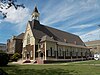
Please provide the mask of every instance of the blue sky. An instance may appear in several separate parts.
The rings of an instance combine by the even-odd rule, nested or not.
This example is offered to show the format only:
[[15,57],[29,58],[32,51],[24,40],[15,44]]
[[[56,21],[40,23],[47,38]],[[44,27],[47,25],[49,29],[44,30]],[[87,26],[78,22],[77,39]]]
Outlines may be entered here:
[[7,39],[11,38],[12,35],[17,35],[23,32],[25,32],[25,30],[28,20],[31,20],[31,15],[35,5],[37,5],[38,9],[40,13],[40,23],[48,26],[52,27],[68,32],[78,35],[82,38],[83,41],[100,40],[100,28],[97,26],[100,25],[100,0],[16,0],[19,1],[15,3],[24,4],[26,8],[18,8],[18,10],[15,10],[14,6],[7,10],[3,10],[4,12],[8,12],[7,17],[8,18],[2,19],[0,14],[0,42],[5,43],[6,43]]

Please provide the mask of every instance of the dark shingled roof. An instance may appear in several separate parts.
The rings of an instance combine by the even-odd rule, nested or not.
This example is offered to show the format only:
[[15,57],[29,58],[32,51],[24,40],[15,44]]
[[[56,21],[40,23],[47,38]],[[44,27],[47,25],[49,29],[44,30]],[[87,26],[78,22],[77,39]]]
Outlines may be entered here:
[[34,21],[29,21],[29,23],[31,27],[33,34],[35,38],[40,39],[44,36],[46,35],[52,38],[56,41],[65,42],[64,38],[65,40],[66,38],[66,43],[69,43],[79,45],[85,46],[84,42],[81,40],[79,36],[66,32],[60,30],[50,27],[40,24],[40,22],[36,20],[32,20]]
[[22,33],[17,36],[15,37],[18,39],[23,39],[24,35],[24,33]]

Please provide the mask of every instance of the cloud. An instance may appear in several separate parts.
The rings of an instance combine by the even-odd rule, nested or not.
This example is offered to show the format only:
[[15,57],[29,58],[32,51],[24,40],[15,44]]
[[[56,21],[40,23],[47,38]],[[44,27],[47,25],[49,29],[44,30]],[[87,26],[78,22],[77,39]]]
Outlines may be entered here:
[[73,29],[79,29],[80,30],[81,29],[85,29],[90,27],[97,26],[100,24],[100,22],[96,21],[98,22],[90,23],[83,24],[77,25],[73,25],[70,27],[68,28]]
[[[74,6],[67,7],[67,5],[62,3],[62,4],[56,6],[56,7],[48,11],[50,13],[46,13],[44,12],[46,18],[45,18],[42,20],[42,23],[51,25],[58,22],[66,20],[68,18],[69,15],[72,15],[73,13],[70,13],[70,10],[73,10],[73,8]],[[62,7],[60,5],[64,5],[64,7]],[[53,12],[54,10],[55,12]],[[44,9],[47,10],[47,9]],[[75,13],[75,10],[74,13]],[[49,7],[48,8],[49,9]],[[46,15],[46,14],[48,14]],[[66,7],[67,7],[67,8]],[[56,11],[55,10],[56,10]]]
[[100,7],[99,2],[99,0],[82,0],[84,1],[80,2],[82,7],[86,9],[91,8],[99,8]]
[[1,24],[2,20],[0,20],[0,22]]
[[26,6],[25,8],[20,7],[19,6],[16,10],[14,6],[12,6],[8,9],[6,9],[8,5],[7,4],[3,4],[4,6],[2,10],[0,7],[0,11],[4,12],[2,13],[7,13],[7,18],[3,19],[1,19],[3,23],[4,22],[8,22],[16,24],[19,23],[23,22],[25,18],[27,18],[29,15],[29,10]]
[[[81,19],[82,20],[83,20],[90,17],[92,16],[92,17],[95,15],[92,15],[96,12],[93,12],[93,14],[89,14],[91,15],[89,16],[90,15],[85,16],[84,15],[87,15],[83,13],[85,13],[86,10],[86,12],[97,9],[99,7],[100,7],[97,1],[98,0],[91,0],[93,1],[89,0],[79,0],[81,1],[77,0],[76,1],[72,0],[71,1],[69,0],[65,0],[61,2],[60,1],[58,5],[57,3],[55,7],[52,6],[52,4],[47,4],[46,10],[45,8],[43,11],[44,14],[45,12],[45,17],[46,18],[42,19],[42,23],[51,25],[59,22],[66,21],[71,17],[77,15],[77,16],[80,15]],[[81,20],[77,18],[79,17],[75,18],[78,20],[76,21],[75,19],[75,22],[79,22]],[[49,8],[52,7],[54,8]],[[51,10],[48,10],[49,9]],[[83,18],[82,17],[83,15]]]
[[13,31],[19,33],[23,31],[24,31],[25,27],[26,24],[30,16],[29,10],[30,11],[28,7],[27,9],[27,7],[23,9],[22,7],[18,7],[17,11],[13,5],[12,7],[11,7],[8,9],[3,9],[1,10],[5,13],[7,13],[7,18],[3,19],[0,20],[1,23],[4,22],[12,23],[10,24],[15,26],[11,27],[16,30],[15,31]]
[[16,24],[23,22],[25,19],[26,18],[29,16],[29,9],[27,8],[23,8],[25,9],[21,8],[21,7],[16,10],[13,6],[12,7],[6,10],[3,11],[6,12],[7,12],[7,18],[4,19],[4,22],[8,22]]
[[94,24],[83,24],[85,25],[80,25],[69,27],[71,28],[75,28],[82,29],[94,26]]
[[26,27],[27,23],[27,19],[25,20],[23,20],[25,21],[14,26],[14,29],[17,29],[15,30],[18,34],[16,35],[19,35],[19,33],[25,32]]
[[86,42],[87,41],[96,40],[100,39],[100,29],[96,29],[96,30],[91,31],[87,33],[80,36],[82,39],[82,40]]
[[81,35],[87,33],[84,31],[80,31],[82,32],[74,32],[73,34],[81,36]]

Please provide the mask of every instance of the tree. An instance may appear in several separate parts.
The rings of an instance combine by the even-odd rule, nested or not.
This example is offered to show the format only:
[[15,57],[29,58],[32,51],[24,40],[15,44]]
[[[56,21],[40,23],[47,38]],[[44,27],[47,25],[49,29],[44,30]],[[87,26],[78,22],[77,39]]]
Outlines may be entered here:
[[8,54],[3,52],[0,52],[0,66],[6,66],[8,64],[9,60]]
[[3,19],[7,18],[7,12],[2,11],[5,10],[6,10],[12,7],[13,5],[16,10],[20,7],[23,8],[25,8],[24,4],[18,4],[14,3],[18,1],[17,0],[0,0],[0,13]]
[[2,50],[0,50],[0,53],[4,53],[4,51]]
[[12,61],[17,61],[20,57],[21,59],[21,55],[19,53],[15,53],[11,58]]

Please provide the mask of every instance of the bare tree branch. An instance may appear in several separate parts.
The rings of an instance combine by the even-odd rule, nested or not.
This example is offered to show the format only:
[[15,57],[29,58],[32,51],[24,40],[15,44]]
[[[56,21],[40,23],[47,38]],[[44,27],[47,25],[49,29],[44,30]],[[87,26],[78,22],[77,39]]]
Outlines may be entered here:
[[[16,0],[0,0],[0,9],[9,9],[10,7],[14,6],[16,10],[20,7],[24,8],[26,7],[22,4],[16,4],[14,3],[18,1]],[[3,19],[7,17],[7,13],[5,13],[1,10],[0,11],[1,15],[2,13]],[[5,7],[6,7],[7,8],[5,8]]]

